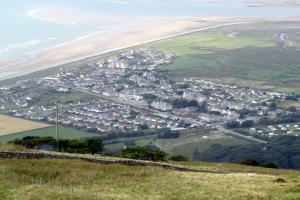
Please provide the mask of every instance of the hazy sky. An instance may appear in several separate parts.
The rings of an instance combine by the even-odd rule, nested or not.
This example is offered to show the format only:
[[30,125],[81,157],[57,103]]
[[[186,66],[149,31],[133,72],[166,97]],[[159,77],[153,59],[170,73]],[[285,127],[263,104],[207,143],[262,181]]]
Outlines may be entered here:
[[[237,2],[248,4],[256,4],[268,6],[300,6],[300,0],[231,0],[230,3]],[[229,1],[227,0],[195,0],[195,2],[199,2],[216,3],[224,3]]]

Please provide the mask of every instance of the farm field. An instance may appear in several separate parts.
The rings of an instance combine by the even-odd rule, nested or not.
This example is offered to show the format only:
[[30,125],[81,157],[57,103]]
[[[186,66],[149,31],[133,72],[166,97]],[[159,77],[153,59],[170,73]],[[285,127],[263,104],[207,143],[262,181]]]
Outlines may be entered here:
[[8,136],[15,133],[26,131],[43,128],[50,126],[48,125],[43,123],[35,122],[30,121],[12,117],[5,115],[1,115],[0,113],[0,137],[3,137]]
[[150,44],[149,47],[153,49],[173,53],[177,56],[173,64],[161,66],[161,69],[165,69],[169,71],[170,75],[173,79],[182,79],[186,77],[192,77],[202,79],[216,80],[220,82],[237,84],[243,86],[247,86],[251,85],[276,91],[300,94],[300,53],[298,48],[300,37],[299,33],[300,29],[299,23],[295,22],[261,22],[244,25],[238,25],[180,37],[158,42]]
[[[95,164],[82,161],[66,160],[20,160],[0,160],[0,199],[40,199],[42,193],[44,199],[52,200],[61,199],[143,199],[214,199],[218,200],[225,199],[239,200],[262,199],[270,199],[274,200],[289,199],[300,199],[299,183],[299,173],[295,171],[279,170],[275,170],[240,166],[241,172],[236,173],[222,174],[201,173],[193,172],[181,172],[163,169],[158,167],[142,166],[109,165]],[[200,168],[217,169],[221,172],[233,171],[237,169],[238,165],[225,164],[221,163],[182,163],[182,165],[192,166],[195,168]],[[252,171],[258,173],[252,175]]]
[[[0,136],[0,143],[4,143],[18,139],[28,136],[48,137],[55,137],[56,133],[56,129],[55,125],[50,127],[37,129],[35,130],[26,131],[8,135],[2,136]],[[95,133],[90,133],[74,129],[73,128],[59,127],[59,138],[66,139],[77,139],[89,137],[94,137],[99,135]]]

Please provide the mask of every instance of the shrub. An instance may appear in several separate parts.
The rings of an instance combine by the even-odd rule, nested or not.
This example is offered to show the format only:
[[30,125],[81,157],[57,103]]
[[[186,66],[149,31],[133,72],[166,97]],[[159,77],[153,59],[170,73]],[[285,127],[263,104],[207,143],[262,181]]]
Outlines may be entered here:
[[102,152],[103,148],[103,143],[102,139],[98,138],[93,138],[85,140],[77,140],[59,139],[58,142],[58,148],[57,145],[57,140],[51,137],[34,137],[28,136],[21,139],[17,139],[13,142],[14,144],[23,146],[27,148],[33,148],[44,149],[48,150],[59,149],[59,151],[62,151],[72,153],[91,153],[93,154]]
[[274,163],[266,163],[262,165],[261,166],[261,167],[270,168],[278,169],[278,166]]
[[121,155],[121,157],[126,158],[144,160],[160,161],[164,160],[167,155],[165,152],[158,149],[149,148],[145,147],[134,147],[130,148],[127,148],[122,150]]
[[177,156],[172,156],[168,159],[172,161],[176,161],[183,162],[188,161],[188,158],[182,155],[175,155]]
[[275,181],[275,182],[280,183],[286,183],[285,179],[281,178],[277,178]]
[[251,166],[260,166],[261,165],[257,160],[253,159],[245,158],[246,159],[242,159],[240,163],[241,164]]

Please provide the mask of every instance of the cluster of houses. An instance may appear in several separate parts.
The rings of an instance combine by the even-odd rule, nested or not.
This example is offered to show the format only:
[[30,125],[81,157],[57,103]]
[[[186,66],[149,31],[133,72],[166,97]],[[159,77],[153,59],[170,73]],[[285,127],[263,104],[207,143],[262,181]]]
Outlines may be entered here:
[[249,129],[249,134],[253,136],[263,136],[271,138],[275,136],[284,135],[291,135],[300,136],[300,124],[280,124],[278,125],[272,125],[265,127],[256,128],[254,127]]
[[[241,120],[241,114],[243,121],[248,120],[258,121],[261,117],[272,116],[284,111],[278,109],[271,111],[267,108],[269,103],[274,98],[284,99],[286,95],[253,88],[240,87],[193,78],[188,78],[181,81],[173,81],[168,78],[168,72],[158,69],[162,65],[168,65],[174,61],[175,55],[161,52],[156,52],[146,49],[136,49],[77,68],[65,70],[61,70],[56,74],[30,80],[24,80],[0,87],[0,92],[8,95],[0,95],[1,109],[15,116],[36,120],[42,120],[48,122],[55,122],[55,106],[57,97],[74,92],[86,93],[95,97],[94,99],[71,100],[60,104],[60,123],[66,126],[100,132],[107,132],[137,130],[143,125],[150,128],[163,128],[167,127],[175,129],[182,127],[208,127],[215,128],[230,121]],[[176,106],[176,100],[184,100],[187,105]],[[242,113],[247,110],[246,114]]]

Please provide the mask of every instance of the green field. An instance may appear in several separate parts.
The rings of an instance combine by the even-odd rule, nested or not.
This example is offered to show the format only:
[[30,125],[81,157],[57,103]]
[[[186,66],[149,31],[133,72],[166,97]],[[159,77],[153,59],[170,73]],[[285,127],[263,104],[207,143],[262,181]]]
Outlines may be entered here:
[[[22,132],[14,134],[4,136],[0,136],[0,143],[4,143],[18,139],[28,136],[50,137],[55,137],[56,135],[56,127],[54,126],[46,128],[33,130],[31,131]],[[78,130],[71,128],[59,127],[59,138],[66,139],[77,139],[89,137],[92,137],[99,136],[95,133],[90,133]]]
[[171,39],[165,42],[160,42],[158,46],[154,45],[154,49],[176,54],[177,55],[184,55],[188,54],[190,55],[209,54],[213,54],[216,50],[225,49],[234,49],[250,47],[272,47],[276,46],[276,43],[270,39],[262,38],[241,37],[231,38],[227,36],[221,32],[210,32],[208,33],[194,34],[187,36]]
[[105,145],[105,148],[110,151],[115,152],[122,150],[126,144],[132,144],[140,146],[154,145],[165,151],[170,155],[183,155],[187,157],[191,160],[193,159],[193,154],[196,150],[199,152],[203,152],[213,144],[232,145],[238,145],[249,144],[249,142],[245,140],[231,136],[218,132],[204,132],[200,130],[188,130],[181,133],[179,138],[169,139],[159,139],[157,135],[153,135],[137,137],[127,138],[120,138],[110,141],[106,141],[110,144]]
[[249,144],[249,142],[245,141],[245,140],[230,136],[226,135],[222,133],[217,133],[212,132],[208,134],[202,133],[195,133],[183,134],[180,138],[172,139],[159,139],[155,140],[154,144],[155,144],[165,151],[172,155],[183,155],[187,157],[191,160],[193,159],[193,153],[197,150],[198,152],[202,152],[209,148],[211,145],[216,144],[228,145],[232,146],[237,145]]
[[[226,172],[232,169],[241,168],[243,172],[224,174],[219,174],[188,172],[181,172],[163,169],[158,167],[138,166],[112,165],[93,164],[82,161],[62,160],[0,160],[0,199],[11,200],[9,199],[36,200],[44,199],[51,200],[84,199],[84,200],[105,199],[176,199],[180,200],[183,199],[191,200],[198,199],[209,200],[213,199],[218,200],[228,199],[233,200],[267,199],[272,200],[293,199],[295,200],[300,198],[299,184],[300,177],[299,173],[294,171],[265,169],[218,163],[217,164],[199,163],[190,163],[182,164],[199,168],[206,167],[204,168],[223,170]],[[250,176],[248,173],[254,171],[258,173]]]
[[85,93],[80,91],[72,90],[71,92],[67,93],[58,93],[46,95],[43,95],[36,103],[41,105],[45,105],[52,104],[55,102],[65,103],[71,101],[75,102],[78,101],[82,100],[86,101],[91,100],[99,98],[95,96],[90,94]]
[[[255,23],[224,28],[180,37],[158,42],[148,45],[153,49],[173,53],[177,56],[172,64],[160,66],[161,68],[169,70],[170,76],[174,79],[181,79],[187,77],[216,80],[223,82],[249,86],[248,84],[277,91],[293,93],[294,92],[300,94],[300,53],[298,49],[300,38],[299,32],[300,28],[299,23],[291,22],[270,22],[266,23]],[[278,35],[282,33],[287,34],[283,42]],[[229,35],[235,33],[233,36]]]

